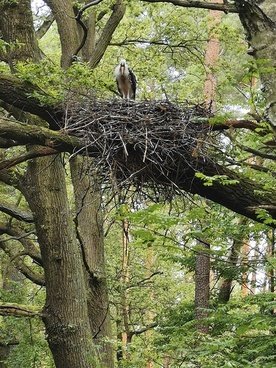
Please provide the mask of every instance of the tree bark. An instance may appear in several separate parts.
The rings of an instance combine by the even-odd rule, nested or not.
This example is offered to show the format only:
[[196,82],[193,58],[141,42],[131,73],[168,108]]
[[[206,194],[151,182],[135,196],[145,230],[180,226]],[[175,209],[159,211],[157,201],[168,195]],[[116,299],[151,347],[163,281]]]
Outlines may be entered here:
[[200,242],[199,244],[203,249],[197,252],[196,256],[195,273],[195,314],[197,331],[205,334],[209,333],[209,326],[204,320],[208,315],[209,302],[210,292],[210,264],[209,245],[204,242]]
[[80,39],[77,27],[77,23],[75,17],[73,6],[71,0],[46,0],[46,2],[51,9],[54,16],[56,20],[57,25],[60,39],[61,49],[61,61],[60,61],[62,68],[67,69],[71,65],[73,56],[80,43]]
[[91,159],[79,157],[75,157],[70,164],[71,174],[74,191],[76,217],[75,222],[82,255],[86,280],[86,284],[88,303],[88,313],[93,339],[100,350],[99,355],[101,363],[111,368],[113,367],[113,353],[111,344],[104,341],[111,336],[111,325],[109,313],[109,308],[108,289],[106,277],[104,251],[103,224],[101,205],[101,192],[97,180],[96,170]]
[[163,2],[170,3],[176,6],[178,6],[190,8],[199,8],[213,10],[218,10],[220,11],[237,13],[238,12],[236,6],[232,4],[226,3],[225,2],[222,4],[216,1],[212,1],[208,2],[204,0],[142,0],[140,1],[154,3]]
[[126,7],[122,0],[117,0],[116,4],[113,7],[113,11],[104,28],[93,50],[89,63],[90,66],[93,70],[97,66],[104,54],[112,38],[113,34],[123,17],[125,13]]
[[247,34],[247,38],[251,48],[250,53],[257,61],[257,66],[259,69],[261,79],[263,86],[263,92],[266,99],[266,108],[267,118],[271,125],[276,136],[276,92],[275,88],[276,80],[276,16],[275,0],[265,0],[258,6],[256,0],[236,0],[235,3],[238,9],[241,22]]
[[11,70],[14,71],[15,64],[19,61],[24,61],[27,59],[31,59],[34,61],[38,61],[41,57],[41,53],[38,46],[32,20],[31,5],[31,0],[20,0],[22,1],[10,2],[9,6],[6,1],[2,3],[5,5],[0,5],[1,12],[0,23],[0,30],[1,30],[3,39],[7,42],[6,48],[6,52],[0,51],[0,58],[9,64]]
[[48,337],[48,341],[57,368],[73,368],[77,367],[84,368],[96,367],[98,359],[93,343],[88,315],[88,311],[85,282],[80,251],[74,232],[74,226],[71,216],[67,194],[64,170],[61,159],[58,155],[54,157],[38,158],[29,163],[26,177],[25,196],[34,214],[34,219],[44,267],[46,284],[46,303],[44,309],[44,321]]

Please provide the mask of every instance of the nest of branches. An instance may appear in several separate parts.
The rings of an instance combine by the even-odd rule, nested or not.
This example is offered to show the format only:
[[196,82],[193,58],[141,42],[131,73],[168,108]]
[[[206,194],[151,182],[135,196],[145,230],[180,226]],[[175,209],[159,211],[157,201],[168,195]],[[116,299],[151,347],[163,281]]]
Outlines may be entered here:
[[136,185],[151,183],[178,187],[180,182],[185,180],[201,167],[204,155],[202,142],[204,141],[209,130],[208,119],[211,113],[202,105],[198,104],[192,106],[184,103],[176,105],[168,102],[138,102],[123,100],[116,100],[101,102],[93,99],[82,102],[75,102],[68,105],[68,114],[70,118],[65,121],[63,128],[71,135],[78,136],[85,141],[87,153],[95,157],[96,165],[102,176],[110,178],[111,174],[120,183],[130,181]]

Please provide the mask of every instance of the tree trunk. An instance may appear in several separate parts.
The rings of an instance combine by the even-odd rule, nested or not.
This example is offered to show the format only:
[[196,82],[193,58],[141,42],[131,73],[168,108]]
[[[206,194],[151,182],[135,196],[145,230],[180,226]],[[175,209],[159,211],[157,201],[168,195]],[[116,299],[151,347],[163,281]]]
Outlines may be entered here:
[[196,256],[195,275],[195,316],[197,323],[197,330],[202,333],[206,334],[209,333],[209,326],[203,320],[208,316],[209,298],[210,290],[209,292],[210,276],[210,264],[209,245],[203,241],[200,245],[203,249],[197,252]]
[[[230,278],[224,278],[222,281],[219,289],[218,298],[219,303],[227,303],[230,299],[232,288],[233,278],[228,277]],[[229,266],[227,267],[231,267],[235,268],[237,264],[239,251],[242,246],[242,245],[239,241],[235,240],[234,240],[232,245],[231,248],[230,254],[228,258],[228,262]]]
[[105,269],[103,227],[103,222],[101,210],[101,193],[96,177],[95,168],[91,159],[87,158],[76,157],[71,161],[70,165],[72,181],[74,189],[75,205],[75,211],[76,215],[75,220],[82,255],[86,278],[88,305],[88,311],[93,340],[100,350],[100,361],[108,367],[113,368],[113,353],[111,344],[104,342],[104,339],[112,337],[109,310],[108,290]]
[[46,0],[46,2],[51,9],[55,18],[57,24],[60,40],[62,54],[61,55],[61,66],[65,69],[69,67],[72,62],[72,58],[76,51],[81,41],[79,35],[73,7],[72,2],[67,0]]
[[246,271],[243,273],[242,278],[241,292],[243,297],[247,296],[249,293],[249,274],[247,268],[248,263],[249,259],[249,240],[248,238],[244,238],[243,240],[242,253],[242,264],[244,264],[246,268]]
[[84,273],[82,266],[80,250],[74,232],[74,226],[71,216],[66,189],[65,173],[61,158],[58,154],[54,157],[36,159],[29,163],[26,178],[25,195],[34,214],[34,219],[44,267],[46,284],[46,302],[44,310],[44,321],[46,329],[48,342],[57,368],[86,368],[97,367],[97,356],[93,344],[88,314],[87,300]]
[[0,5],[1,14],[0,19],[0,29],[2,33],[2,37],[7,43],[6,48],[6,52],[0,51],[1,60],[6,61],[9,65],[11,70],[14,71],[15,64],[19,61],[25,61],[27,58],[37,62],[40,59],[41,55],[36,38],[32,20],[31,5],[31,0],[22,0],[20,1],[11,1],[9,7],[6,2],[1,2],[5,5]]
[[129,305],[128,294],[129,272],[130,251],[129,240],[129,221],[126,219],[122,219],[122,248],[121,271],[121,275],[120,279],[121,289],[120,301],[119,305],[117,309],[118,313],[118,331],[117,335],[119,340],[119,347],[117,353],[117,360],[120,361],[122,360],[127,361],[129,354],[127,350],[127,346],[131,341],[132,336],[131,332],[129,328]]
[[247,38],[250,45],[250,54],[260,63],[256,62],[259,67],[260,75],[263,86],[262,90],[266,99],[267,117],[276,135],[276,90],[275,92],[276,79],[276,9],[274,0],[267,0],[259,1],[260,5],[259,6],[255,0],[236,0],[235,2],[239,11],[239,17],[247,34]]

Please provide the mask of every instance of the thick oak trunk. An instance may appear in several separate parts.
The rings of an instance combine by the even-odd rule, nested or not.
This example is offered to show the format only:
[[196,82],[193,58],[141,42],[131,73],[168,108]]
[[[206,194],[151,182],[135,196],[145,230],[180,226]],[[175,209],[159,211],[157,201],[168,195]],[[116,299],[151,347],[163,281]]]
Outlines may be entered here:
[[57,368],[87,368],[96,367],[97,358],[93,344],[88,314],[86,289],[80,251],[74,231],[74,227],[68,203],[64,170],[60,156],[35,159],[29,163],[26,179],[25,194],[33,213],[44,267],[46,284],[46,302],[44,310],[44,322],[46,327],[47,337]]

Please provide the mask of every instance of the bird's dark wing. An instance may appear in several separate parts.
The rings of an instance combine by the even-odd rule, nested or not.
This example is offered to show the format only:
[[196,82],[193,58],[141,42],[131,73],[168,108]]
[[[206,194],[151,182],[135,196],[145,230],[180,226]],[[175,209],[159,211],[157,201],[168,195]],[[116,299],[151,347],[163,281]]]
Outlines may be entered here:
[[132,87],[133,93],[133,100],[135,100],[136,90],[137,84],[137,80],[135,75],[131,69],[129,67],[129,79]]

